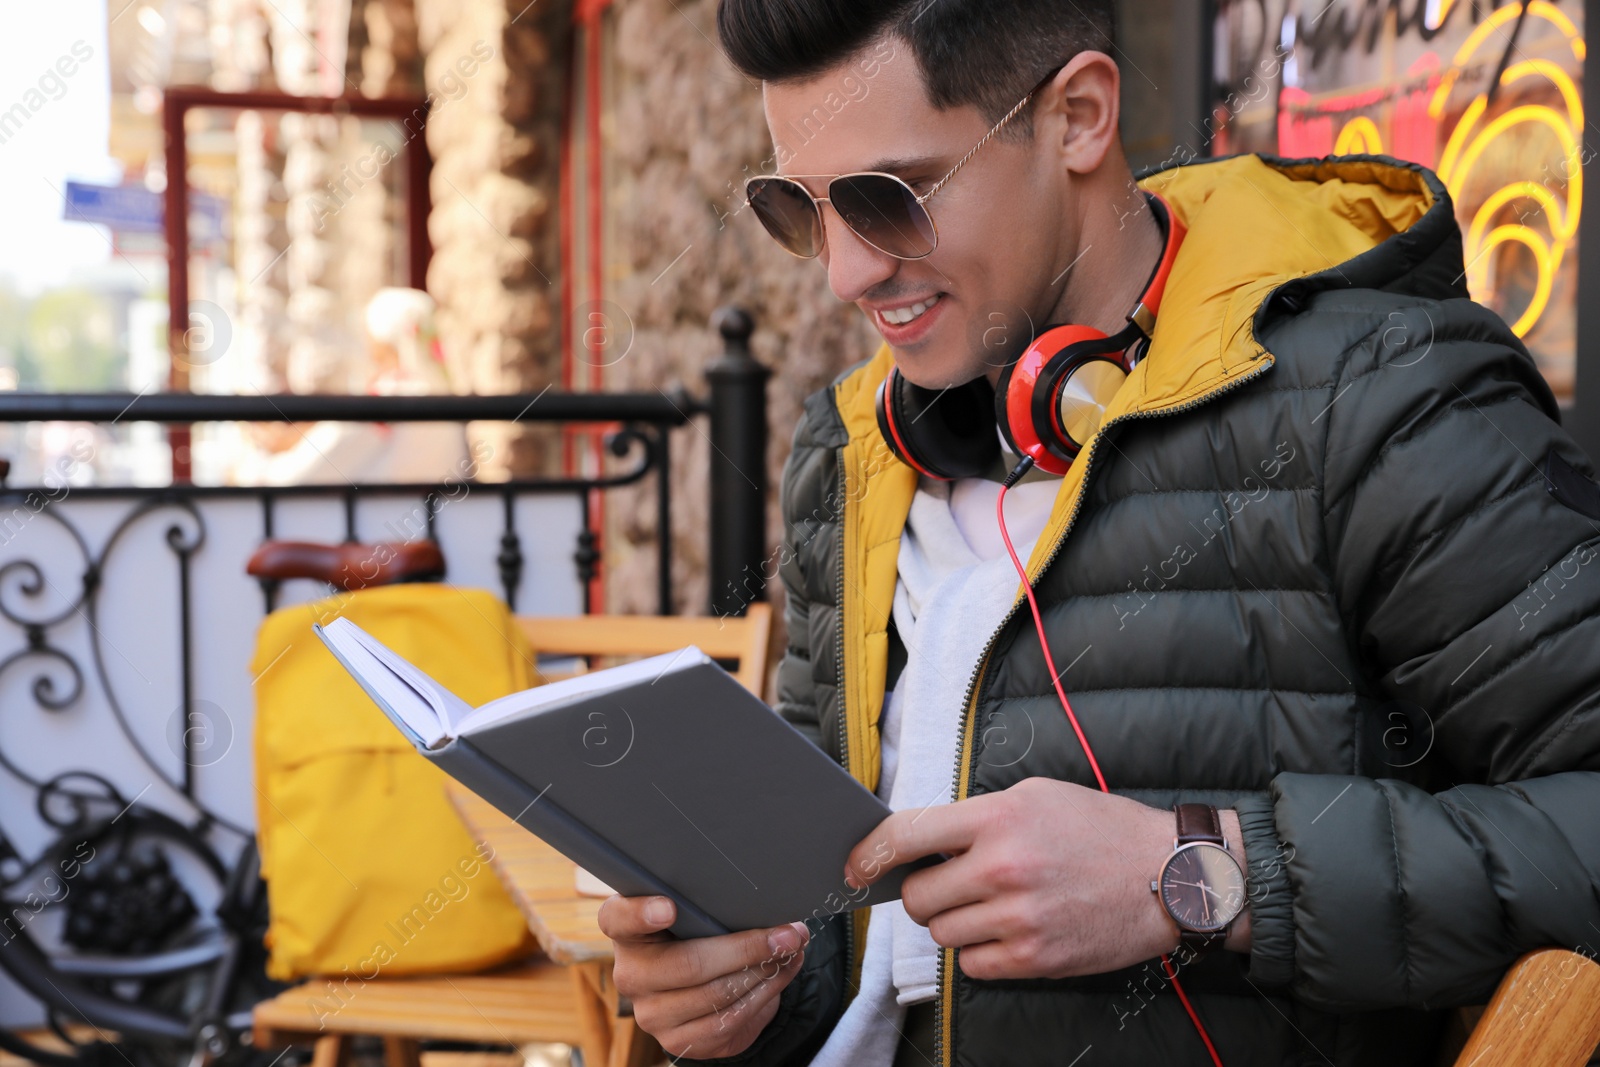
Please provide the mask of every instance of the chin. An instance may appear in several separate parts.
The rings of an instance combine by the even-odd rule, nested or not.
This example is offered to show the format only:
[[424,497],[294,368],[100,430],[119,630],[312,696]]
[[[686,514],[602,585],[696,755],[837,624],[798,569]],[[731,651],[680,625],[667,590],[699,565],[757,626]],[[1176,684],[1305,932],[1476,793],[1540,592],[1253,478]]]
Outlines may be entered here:
[[961,386],[985,373],[982,367],[974,367],[967,365],[970,361],[966,353],[942,357],[926,352],[908,352],[891,348],[897,368],[904,379],[912,384],[926,389],[939,390]]

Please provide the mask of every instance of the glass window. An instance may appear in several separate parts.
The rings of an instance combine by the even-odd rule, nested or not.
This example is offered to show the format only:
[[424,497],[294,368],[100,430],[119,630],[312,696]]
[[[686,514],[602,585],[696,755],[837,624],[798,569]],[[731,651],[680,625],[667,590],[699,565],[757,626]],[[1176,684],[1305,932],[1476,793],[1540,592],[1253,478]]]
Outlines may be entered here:
[[1294,157],[1346,153],[1381,153],[1433,167],[1451,192],[1462,229],[1467,286],[1473,298],[1497,311],[1525,342],[1563,405],[1572,403],[1576,375],[1577,241],[1582,196],[1584,13],[1581,3],[1538,0],[1495,7],[1477,0],[1400,0],[1387,6],[1346,0],[1218,0],[1214,36],[1213,153],[1262,152]]

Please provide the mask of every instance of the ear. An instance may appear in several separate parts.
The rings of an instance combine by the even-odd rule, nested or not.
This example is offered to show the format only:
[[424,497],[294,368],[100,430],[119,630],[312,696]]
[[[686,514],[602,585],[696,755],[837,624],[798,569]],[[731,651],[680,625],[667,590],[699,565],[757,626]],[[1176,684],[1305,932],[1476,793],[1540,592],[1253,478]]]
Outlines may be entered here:
[[1034,124],[1057,146],[1067,171],[1088,174],[1100,167],[1118,136],[1120,112],[1120,71],[1114,59],[1102,52],[1084,51],[1074,57],[1040,93]]

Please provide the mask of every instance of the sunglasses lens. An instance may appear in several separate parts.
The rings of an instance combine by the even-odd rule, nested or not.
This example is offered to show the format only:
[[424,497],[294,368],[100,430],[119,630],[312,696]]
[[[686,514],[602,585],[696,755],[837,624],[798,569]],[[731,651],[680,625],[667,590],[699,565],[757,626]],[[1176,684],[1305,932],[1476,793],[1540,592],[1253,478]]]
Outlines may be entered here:
[[778,178],[756,178],[747,183],[747,199],[765,228],[783,247],[795,255],[807,258],[815,257],[820,252],[822,232],[821,218],[816,205],[804,188],[794,181]]
[[854,232],[878,249],[896,258],[913,259],[927,256],[934,249],[935,235],[931,219],[908,186],[886,175],[861,174],[843,176],[831,182],[829,195],[835,209]]

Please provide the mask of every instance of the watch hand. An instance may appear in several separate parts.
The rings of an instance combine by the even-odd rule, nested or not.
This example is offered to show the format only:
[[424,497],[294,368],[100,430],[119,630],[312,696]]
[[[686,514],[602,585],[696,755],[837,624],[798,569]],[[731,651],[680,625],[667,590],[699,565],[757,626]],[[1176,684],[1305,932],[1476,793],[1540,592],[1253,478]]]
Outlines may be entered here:
[[1169,879],[1169,884],[1176,885],[1181,885],[1199,889],[1221,900],[1224,896],[1204,882],[1188,882],[1176,879]]

